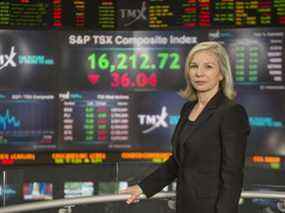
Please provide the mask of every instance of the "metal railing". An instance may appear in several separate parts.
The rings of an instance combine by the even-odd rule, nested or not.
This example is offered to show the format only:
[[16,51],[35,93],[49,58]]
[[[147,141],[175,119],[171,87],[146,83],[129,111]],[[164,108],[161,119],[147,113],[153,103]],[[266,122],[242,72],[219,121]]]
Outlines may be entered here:
[[[126,201],[130,195],[128,194],[117,194],[115,195],[106,195],[86,197],[74,198],[63,199],[59,199],[51,201],[42,201],[31,203],[23,204],[19,204],[2,208],[0,208],[0,213],[10,213],[34,211],[36,210],[53,208],[69,206],[73,207],[77,205],[100,203],[120,201]],[[240,198],[253,198],[276,199],[280,199],[284,204],[285,198],[285,192],[273,191],[243,191]],[[166,192],[168,193],[161,192],[152,197],[151,199],[160,199],[171,198],[175,197],[175,192]],[[139,199],[147,199],[145,195],[141,195]]]

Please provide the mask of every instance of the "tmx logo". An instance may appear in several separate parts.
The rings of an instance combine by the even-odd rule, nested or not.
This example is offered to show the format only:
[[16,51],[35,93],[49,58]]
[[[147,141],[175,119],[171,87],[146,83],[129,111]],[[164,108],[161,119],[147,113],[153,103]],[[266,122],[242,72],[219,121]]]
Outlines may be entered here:
[[139,114],[138,116],[140,124],[141,125],[151,125],[151,127],[145,130],[143,130],[143,134],[145,134],[149,133],[154,130],[162,126],[162,127],[167,128],[168,126],[168,122],[167,124],[166,119],[168,115],[168,114],[166,110],[166,106],[164,106],[163,105],[162,110],[160,115],[149,115]]
[[131,25],[137,21],[141,19],[142,20],[146,20],[146,15],[145,13],[147,8],[146,7],[146,2],[144,1],[143,0],[141,9],[120,9],[121,14],[121,18],[134,18],[129,22],[124,24],[125,27],[127,27]]
[[8,55],[6,54],[0,55],[0,70],[4,68],[9,66],[10,64],[12,67],[16,67],[16,62],[15,64],[14,58],[16,55],[15,48],[16,47],[12,46],[10,52],[10,54]]

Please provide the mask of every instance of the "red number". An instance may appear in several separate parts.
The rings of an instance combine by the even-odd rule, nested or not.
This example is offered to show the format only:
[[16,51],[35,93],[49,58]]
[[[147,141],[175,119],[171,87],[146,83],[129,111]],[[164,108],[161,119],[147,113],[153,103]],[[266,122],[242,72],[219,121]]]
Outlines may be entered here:
[[141,72],[138,72],[136,76],[136,82],[137,86],[142,88],[146,86],[148,82],[148,80],[146,74]]
[[149,80],[149,84],[153,87],[157,87],[157,77],[156,73],[154,73],[150,75]]
[[112,88],[116,88],[120,86],[120,76],[118,72],[114,72],[112,75],[112,79],[111,86]]
[[131,83],[131,79],[129,77],[126,73],[123,73],[121,77],[121,86],[125,88],[129,88]]

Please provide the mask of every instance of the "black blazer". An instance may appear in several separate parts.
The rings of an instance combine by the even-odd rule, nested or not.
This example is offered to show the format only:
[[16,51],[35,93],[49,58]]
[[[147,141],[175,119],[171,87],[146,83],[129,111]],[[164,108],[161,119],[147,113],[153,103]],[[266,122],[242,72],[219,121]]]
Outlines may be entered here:
[[173,155],[162,165],[139,183],[145,195],[149,198],[158,192],[177,178],[176,201],[176,213],[238,213],[238,203],[241,191],[243,180],[243,171],[247,137],[250,131],[247,113],[242,106],[226,98],[222,91],[219,91],[208,103],[196,120],[192,130],[185,144],[179,144],[179,150],[176,149],[179,142],[179,135],[189,115],[196,102],[189,102],[185,103],[181,111],[179,121],[172,137],[172,141]]

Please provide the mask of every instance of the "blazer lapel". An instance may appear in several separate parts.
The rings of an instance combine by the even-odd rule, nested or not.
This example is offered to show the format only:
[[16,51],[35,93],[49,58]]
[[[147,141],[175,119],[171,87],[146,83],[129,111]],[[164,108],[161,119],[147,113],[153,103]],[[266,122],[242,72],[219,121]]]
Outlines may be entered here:
[[172,144],[174,157],[175,157],[178,164],[180,164],[180,159],[177,159],[177,146],[179,142],[179,136],[182,129],[184,125],[188,118],[189,113],[190,113],[193,108],[195,104],[194,102],[189,102],[189,104],[185,110],[181,113],[179,121],[177,125],[173,134],[173,136],[171,142]]
[[[226,99],[226,98],[223,94],[223,92],[219,90],[215,96],[210,100],[201,113],[196,120],[194,125],[190,127],[191,129],[188,136],[186,140],[182,141],[179,141],[179,131],[176,136],[177,138],[176,140],[179,144],[180,142],[180,152],[181,162],[184,156],[184,146],[185,142],[190,141],[193,136],[199,129],[200,128],[204,126],[209,118],[214,114],[216,110]],[[188,113],[185,117],[184,115],[185,119],[181,124],[179,129],[181,130],[183,128],[183,124],[185,124],[186,120],[187,120],[190,113],[194,106],[197,102],[194,102],[194,103],[190,109],[188,111],[187,109]]]

